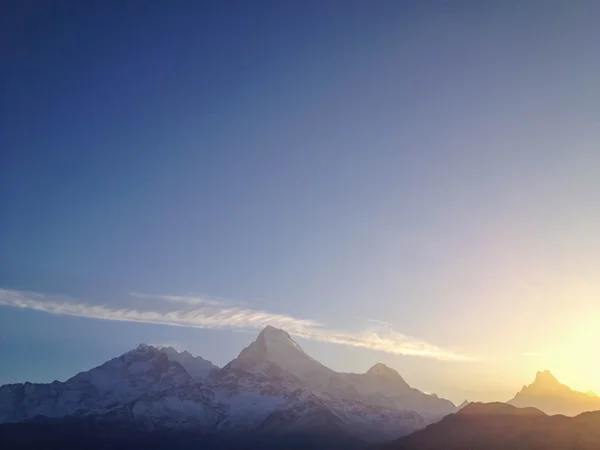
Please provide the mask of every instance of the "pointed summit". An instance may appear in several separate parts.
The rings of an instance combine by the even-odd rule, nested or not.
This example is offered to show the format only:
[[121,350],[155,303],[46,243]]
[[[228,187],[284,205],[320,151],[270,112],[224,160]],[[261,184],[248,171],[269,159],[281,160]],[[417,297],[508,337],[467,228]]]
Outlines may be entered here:
[[538,371],[534,380],[531,384],[523,387],[519,394],[536,394],[536,395],[561,392],[566,393],[571,392],[571,389],[567,386],[559,382],[549,370],[544,370],[542,371]]
[[534,407],[543,411],[548,414],[561,414],[569,416],[574,416],[587,411],[600,410],[600,398],[591,396],[589,394],[573,390],[568,386],[559,382],[549,370],[538,371],[532,384],[523,387],[509,403],[518,407]]
[[542,371],[538,371],[535,378],[534,383],[535,384],[547,386],[558,384],[560,384],[559,382],[549,370],[546,370]]
[[268,325],[260,332],[255,342],[259,342],[269,347],[291,347],[298,351],[305,353],[302,349],[290,336],[285,330],[276,328],[270,325]]
[[287,372],[298,377],[302,377],[312,372],[323,370],[330,370],[306,354],[303,350],[290,336],[286,331],[270,326],[266,326],[259,334],[256,340],[242,351],[238,357],[228,365],[231,367],[253,372],[262,370],[267,365],[275,365]]
[[303,350],[291,337],[285,330],[276,328],[272,326],[268,325],[261,331],[253,344],[249,348],[254,344],[259,344],[255,347],[259,347],[264,352],[270,353],[273,356],[277,355],[281,356],[282,353],[289,353],[294,354],[295,351],[305,355]]
[[401,378],[400,374],[395,370],[382,363],[377,363],[371,367],[366,373],[367,375],[371,376],[375,376],[389,378]]
[[365,375],[372,385],[374,384],[380,387],[385,386],[389,388],[393,387],[395,389],[406,389],[410,388],[409,386],[397,371],[382,363],[377,363],[368,370]]
[[285,330],[277,328],[271,325],[267,325],[266,327],[262,329],[258,336],[260,338],[261,336],[270,335],[284,335],[288,337],[289,339],[289,335]]

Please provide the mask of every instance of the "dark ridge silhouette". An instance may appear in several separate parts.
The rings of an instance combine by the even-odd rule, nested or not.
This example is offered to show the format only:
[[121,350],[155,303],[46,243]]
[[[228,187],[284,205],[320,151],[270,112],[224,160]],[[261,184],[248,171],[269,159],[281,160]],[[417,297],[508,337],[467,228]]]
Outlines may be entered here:
[[575,417],[560,415],[550,416],[534,408],[518,408],[504,403],[471,403],[456,413],[448,416],[438,422],[383,447],[387,450],[565,450],[600,450],[600,411],[585,413]]
[[487,415],[491,414],[498,415],[523,416],[546,416],[545,413],[535,408],[530,407],[524,408],[518,408],[509,404],[500,402],[483,403],[481,402],[471,402],[461,409],[459,413],[463,415]]

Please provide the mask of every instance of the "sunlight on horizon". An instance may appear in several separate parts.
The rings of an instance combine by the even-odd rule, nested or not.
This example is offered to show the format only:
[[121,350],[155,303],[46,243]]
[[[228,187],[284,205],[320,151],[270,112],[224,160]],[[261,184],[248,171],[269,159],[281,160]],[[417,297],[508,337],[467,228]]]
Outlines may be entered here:
[[600,360],[598,353],[600,346],[600,318],[592,315],[581,319],[578,324],[574,326],[570,333],[565,337],[550,352],[548,360],[548,368],[558,379],[562,383],[580,392],[592,392],[596,394],[600,391]]

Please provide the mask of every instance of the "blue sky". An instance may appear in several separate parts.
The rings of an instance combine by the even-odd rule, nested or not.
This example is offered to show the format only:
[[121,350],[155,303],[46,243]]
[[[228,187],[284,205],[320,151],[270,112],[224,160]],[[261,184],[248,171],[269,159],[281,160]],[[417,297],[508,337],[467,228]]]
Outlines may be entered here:
[[544,367],[578,388],[600,390],[600,366],[589,367],[589,342],[600,342],[594,317],[600,317],[600,211],[600,115],[597,2],[353,2],[179,2],[175,5],[159,2],[60,2],[51,6],[32,3],[9,8],[2,19],[0,137],[0,350],[7,364],[0,367],[0,382],[61,380],[141,343],[173,343],[222,365],[235,356],[265,323],[279,324],[295,334],[308,353],[335,369],[361,372],[379,360],[391,365],[416,387],[453,399],[506,399]]

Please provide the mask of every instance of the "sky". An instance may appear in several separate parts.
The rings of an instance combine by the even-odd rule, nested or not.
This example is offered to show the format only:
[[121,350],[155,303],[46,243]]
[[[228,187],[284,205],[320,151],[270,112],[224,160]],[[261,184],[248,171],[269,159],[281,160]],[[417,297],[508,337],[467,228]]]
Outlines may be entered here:
[[600,28],[600,3],[593,1],[339,1],[276,2],[36,1],[3,3],[0,14],[0,312],[0,383],[61,381],[143,343],[173,345],[224,366],[268,324],[287,329],[310,355],[337,371],[363,372],[378,361],[395,368],[412,386],[453,400],[507,400],[544,368],[575,389],[600,391],[600,166]]

